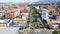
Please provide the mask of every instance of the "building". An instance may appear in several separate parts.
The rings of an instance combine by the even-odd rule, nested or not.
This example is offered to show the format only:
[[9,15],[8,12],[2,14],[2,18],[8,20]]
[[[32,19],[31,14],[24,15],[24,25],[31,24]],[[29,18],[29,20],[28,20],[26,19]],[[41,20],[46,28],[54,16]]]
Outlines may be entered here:
[[[22,5],[6,5],[2,7],[4,8],[3,10],[1,6],[0,12],[1,10],[1,14],[2,16],[4,12],[4,15],[5,19],[10,19],[12,19],[15,24],[14,26],[21,27],[20,26],[24,28],[25,28],[25,27],[27,23],[27,19],[29,15],[30,9],[28,6]],[[4,23],[0,25],[0,26],[3,25],[1,26],[6,26],[6,23],[5,25]],[[10,21],[13,22],[10,20],[8,24],[7,23],[8,28],[10,25],[9,26],[10,22]],[[2,11],[3,11],[3,12],[2,13]],[[17,25],[18,23],[18,26]]]
[[[46,16],[50,15],[47,20],[46,20],[48,25],[49,25],[50,28],[55,28],[53,29],[57,28],[56,29],[60,27],[59,25],[58,25],[60,22],[60,14],[59,9],[57,12],[56,7],[59,6],[55,4],[52,4],[48,5],[40,5],[40,9],[43,9],[44,8],[48,10],[48,15]],[[44,12],[43,13],[45,16]],[[45,17],[44,16],[44,18],[45,18]],[[51,18],[50,19],[50,17],[51,17]],[[48,19],[49,19],[49,20],[48,21]],[[57,24],[57,23],[58,23],[58,24]]]
[[43,8],[41,11],[41,12],[42,19],[46,19],[44,20],[48,19],[49,14],[49,10]]

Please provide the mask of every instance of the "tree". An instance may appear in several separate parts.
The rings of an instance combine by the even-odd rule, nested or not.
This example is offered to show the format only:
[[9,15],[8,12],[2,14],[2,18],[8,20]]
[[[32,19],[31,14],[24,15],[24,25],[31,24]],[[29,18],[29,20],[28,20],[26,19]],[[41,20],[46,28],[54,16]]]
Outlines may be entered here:
[[31,16],[31,20],[36,22],[37,20],[37,15],[36,17],[37,11],[38,10],[34,7],[31,7],[31,14],[32,12]]
[[30,24],[31,22],[33,27],[37,27],[38,25],[38,23],[36,22],[38,22],[37,18],[38,18],[36,15],[38,11],[37,10],[35,7],[31,6],[30,7],[30,16],[29,14]]

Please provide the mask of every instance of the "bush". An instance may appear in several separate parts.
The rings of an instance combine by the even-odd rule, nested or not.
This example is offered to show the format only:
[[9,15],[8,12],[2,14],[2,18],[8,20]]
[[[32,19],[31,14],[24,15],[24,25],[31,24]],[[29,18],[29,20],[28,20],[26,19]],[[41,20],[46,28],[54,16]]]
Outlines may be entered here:
[[60,34],[60,30],[56,30],[51,34]]

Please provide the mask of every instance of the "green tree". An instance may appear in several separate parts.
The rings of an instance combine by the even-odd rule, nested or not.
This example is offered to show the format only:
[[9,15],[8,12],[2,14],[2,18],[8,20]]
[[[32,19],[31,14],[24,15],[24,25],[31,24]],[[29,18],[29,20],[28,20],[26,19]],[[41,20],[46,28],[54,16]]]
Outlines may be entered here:
[[29,18],[29,22],[32,23],[33,26],[35,27],[39,26],[37,25],[38,23],[36,22],[38,22],[37,18],[38,18],[36,15],[38,11],[37,10],[35,7],[31,6],[30,7],[30,11]]

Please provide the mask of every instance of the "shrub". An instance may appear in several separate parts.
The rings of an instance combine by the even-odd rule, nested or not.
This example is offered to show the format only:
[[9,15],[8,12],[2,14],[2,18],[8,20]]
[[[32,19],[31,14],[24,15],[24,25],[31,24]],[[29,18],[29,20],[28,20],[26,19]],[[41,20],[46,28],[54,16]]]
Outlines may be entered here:
[[57,30],[53,31],[53,33],[51,34],[60,34],[60,30]]

